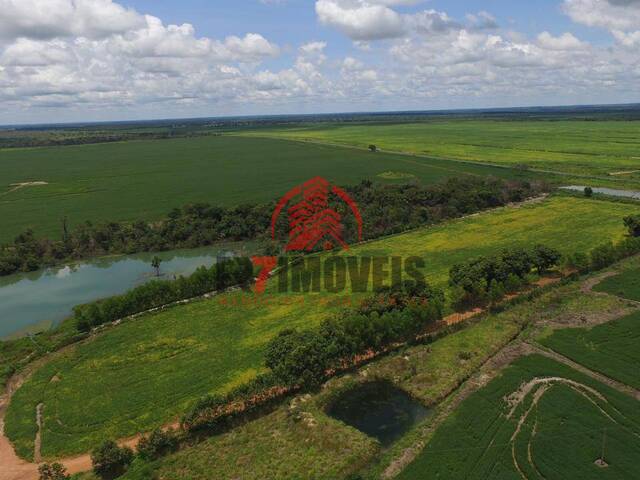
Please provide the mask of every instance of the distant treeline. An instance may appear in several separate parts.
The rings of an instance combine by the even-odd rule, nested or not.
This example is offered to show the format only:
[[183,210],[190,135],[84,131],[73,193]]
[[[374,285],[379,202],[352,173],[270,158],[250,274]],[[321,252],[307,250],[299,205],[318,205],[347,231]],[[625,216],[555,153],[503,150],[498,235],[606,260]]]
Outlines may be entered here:
[[136,287],[121,295],[114,296],[87,304],[74,307],[74,314],[77,329],[82,332],[89,332],[92,328],[132,315],[175,302],[199,296],[209,292],[223,290],[232,286],[247,284],[253,279],[253,266],[249,258],[237,258],[223,261],[209,268],[201,267],[188,277],[179,276],[175,281],[165,280],[158,280],[149,282]]
[[38,131],[31,133],[21,131],[19,135],[12,135],[13,132],[5,132],[0,135],[0,148],[24,148],[81,145],[120,142],[138,140],[159,140],[200,136],[217,135],[209,131],[197,131],[182,129],[167,129],[154,131],[112,131],[100,131],[94,132],[89,130],[71,131]]
[[[88,221],[70,229],[65,219],[61,219],[61,239],[37,238],[31,229],[17,236],[12,244],[0,246],[0,276],[22,271],[30,271],[68,261],[109,254],[127,254],[207,246],[219,241],[237,241],[269,238],[269,226],[276,201],[268,203],[223,207],[203,203],[191,204],[172,210],[165,219],[152,223],[143,220],[131,223],[111,222],[96,224]],[[364,239],[371,239],[470,214],[486,209],[524,200],[542,191],[543,185],[517,181],[507,181],[489,178],[462,177],[448,180],[440,184],[425,186],[417,183],[409,184],[381,185],[366,181],[347,189],[358,205],[364,220]],[[355,219],[344,203],[336,201],[334,208],[342,215],[344,227],[343,236],[348,243],[355,243],[358,239]],[[281,215],[279,227],[285,239],[287,228],[286,215]],[[270,245],[266,253],[277,254],[281,245]]]

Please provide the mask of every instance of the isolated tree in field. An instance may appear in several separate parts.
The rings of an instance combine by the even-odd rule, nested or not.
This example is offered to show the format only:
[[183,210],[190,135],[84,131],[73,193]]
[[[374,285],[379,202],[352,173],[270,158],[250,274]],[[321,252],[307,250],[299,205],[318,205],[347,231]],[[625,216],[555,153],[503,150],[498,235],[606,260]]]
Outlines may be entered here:
[[156,276],[159,277],[160,275],[160,266],[162,262],[162,261],[158,256],[154,256],[151,262],[152,267],[154,268],[156,272]]
[[628,228],[629,234],[633,237],[640,237],[640,215],[634,215],[632,216],[628,216],[623,219],[624,225]]
[[38,466],[39,480],[66,480],[70,479],[70,475],[68,475],[65,467],[59,463],[48,464],[46,463]]
[[114,441],[105,441],[98,447],[92,451],[91,456],[94,472],[101,477],[107,479],[113,479],[123,474],[128,466],[132,461],[134,456],[133,451],[127,447],[119,447]]
[[587,186],[587,187],[584,188],[584,195],[587,197],[592,197],[593,195],[593,190],[592,188]]
[[368,147],[369,150],[374,153],[377,152],[377,146],[373,144],[370,144]]

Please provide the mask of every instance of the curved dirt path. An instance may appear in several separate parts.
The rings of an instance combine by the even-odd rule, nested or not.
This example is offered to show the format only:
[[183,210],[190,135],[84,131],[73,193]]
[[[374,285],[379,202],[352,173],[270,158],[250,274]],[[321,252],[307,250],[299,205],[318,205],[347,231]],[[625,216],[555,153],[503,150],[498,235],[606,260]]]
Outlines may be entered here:
[[581,292],[585,294],[606,295],[610,295],[605,292],[594,292],[593,288],[608,278],[618,275],[620,272],[616,270],[610,270],[590,278],[584,281],[581,288]]

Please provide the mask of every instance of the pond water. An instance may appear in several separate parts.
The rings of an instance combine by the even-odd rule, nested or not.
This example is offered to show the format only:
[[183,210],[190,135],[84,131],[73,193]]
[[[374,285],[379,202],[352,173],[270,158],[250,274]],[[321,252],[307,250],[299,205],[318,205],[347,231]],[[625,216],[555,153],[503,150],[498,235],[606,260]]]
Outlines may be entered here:
[[[640,191],[623,190],[595,187],[591,187],[594,193],[602,194],[616,197],[629,198],[640,200]],[[585,186],[578,186],[573,185],[569,186],[565,186],[559,188],[561,189],[575,191],[584,192]]]
[[421,404],[412,398],[404,391],[385,381],[375,381],[366,383],[346,392],[328,406],[327,414],[347,424],[380,441],[383,446],[389,446],[412,427],[427,417],[430,411]]
[[220,256],[231,256],[234,248],[239,248],[238,244],[229,246],[142,254],[104,258],[30,273],[0,277],[0,339],[6,339],[44,330],[59,323],[70,315],[74,306],[125,292],[138,285],[156,278],[155,271],[151,265],[151,259],[156,255],[162,259],[160,270],[162,279],[173,279],[174,276],[191,274],[200,266],[212,266]]

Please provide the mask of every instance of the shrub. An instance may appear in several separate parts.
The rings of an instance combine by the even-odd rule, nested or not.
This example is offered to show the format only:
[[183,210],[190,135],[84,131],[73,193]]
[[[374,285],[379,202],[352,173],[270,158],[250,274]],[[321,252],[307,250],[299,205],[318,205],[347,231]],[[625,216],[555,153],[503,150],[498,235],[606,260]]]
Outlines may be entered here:
[[589,198],[593,196],[593,189],[590,187],[588,186],[584,188],[584,195]]
[[634,215],[632,216],[628,216],[623,219],[624,224],[627,228],[630,236],[635,237],[640,237],[640,215]]
[[69,480],[71,477],[67,473],[67,471],[65,467],[59,463],[55,463],[51,464],[46,463],[38,466],[39,480]]
[[133,459],[133,451],[127,447],[119,447],[115,442],[107,440],[98,447],[92,451],[91,456],[93,467],[93,471],[98,475],[106,479],[113,479],[123,474]]
[[590,259],[588,255],[581,252],[580,252],[567,256],[565,260],[565,267],[570,269],[574,269],[581,273],[589,271],[590,265]]
[[516,274],[510,273],[504,283],[504,288],[507,293],[514,293],[518,291],[522,286],[523,282]]
[[176,449],[178,445],[178,439],[175,431],[171,429],[165,431],[161,429],[156,429],[147,436],[141,438],[138,444],[137,449],[138,456],[145,460],[152,460],[157,458]]

